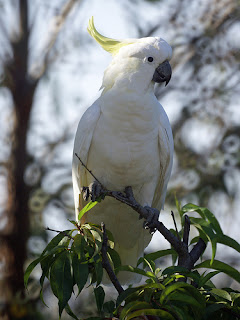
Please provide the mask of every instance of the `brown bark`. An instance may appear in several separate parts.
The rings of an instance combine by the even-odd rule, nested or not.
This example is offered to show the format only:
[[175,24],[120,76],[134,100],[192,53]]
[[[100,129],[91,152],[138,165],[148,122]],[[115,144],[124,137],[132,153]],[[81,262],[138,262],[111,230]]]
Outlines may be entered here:
[[7,63],[5,72],[6,78],[5,86],[11,91],[14,104],[14,109],[16,122],[13,134],[12,156],[8,170],[8,188],[9,194],[7,208],[5,215],[7,219],[7,226],[0,234],[0,261],[2,265],[0,287],[0,301],[5,306],[2,315],[5,319],[10,319],[13,315],[10,310],[13,310],[11,303],[12,297],[18,292],[23,293],[24,288],[23,279],[23,267],[26,256],[26,246],[29,230],[29,221],[28,202],[30,190],[24,181],[24,171],[28,161],[28,156],[26,148],[27,133],[34,94],[37,82],[30,79],[27,72],[28,52],[28,41],[29,37],[28,26],[28,13],[27,0],[20,0],[20,26],[21,30],[20,37],[12,42],[13,59]]

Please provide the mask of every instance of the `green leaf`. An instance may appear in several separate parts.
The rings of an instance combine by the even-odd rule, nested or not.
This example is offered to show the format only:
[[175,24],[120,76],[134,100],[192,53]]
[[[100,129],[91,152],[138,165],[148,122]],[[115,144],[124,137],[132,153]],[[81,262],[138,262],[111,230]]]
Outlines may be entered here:
[[176,253],[174,249],[165,249],[167,250],[162,250],[148,254],[143,257],[139,258],[138,263],[137,261],[137,266],[143,262],[144,262],[144,258],[145,259],[149,261],[155,261],[155,260],[167,255],[175,254]]
[[226,306],[223,304],[217,304],[213,303],[215,304],[207,305],[205,312],[205,318],[203,319],[216,319],[216,316],[213,314],[217,311],[219,311],[219,310],[224,308]]
[[205,306],[205,299],[194,286],[182,282],[178,282],[171,285],[170,285],[164,290],[163,291],[160,297],[160,302],[162,305],[167,298],[169,299],[169,295],[176,291],[180,289],[184,289],[190,292],[192,296],[196,298],[197,301]]
[[182,218],[183,214],[184,214],[181,208],[181,204],[178,200],[176,194],[175,195],[175,201],[176,207],[181,218]]
[[163,269],[162,275],[171,275],[177,273],[187,274],[191,273],[187,268],[179,266],[170,266],[172,267],[167,267],[164,271]]
[[78,220],[80,220],[83,216],[84,214],[90,210],[96,205],[100,202],[96,201],[94,201],[93,203],[92,201],[90,202],[79,212],[78,216]]
[[183,304],[188,304],[196,308],[201,308],[203,307],[201,303],[200,303],[193,297],[188,294],[187,294],[183,292],[179,293],[180,292],[175,292],[169,296],[169,300],[172,301],[177,301],[185,303]]
[[103,269],[101,261],[100,261],[96,263],[95,262],[95,266],[96,280],[96,286],[98,286],[102,281],[103,273]]
[[139,268],[135,268],[129,265],[123,265],[125,266],[121,266],[117,268],[117,272],[122,271],[127,271],[139,274],[153,279],[156,279],[156,277],[154,273],[147,271],[145,271]]
[[98,242],[102,242],[102,234],[101,234],[97,231],[93,229],[91,230],[90,230],[92,234],[94,239],[100,241]]
[[115,304],[114,301],[107,301],[109,302],[105,302],[103,305],[103,311],[110,314],[111,316],[113,313],[115,308]]
[[37,265],[37,264],[44,258],[40,257],[36,259],[27,267],[27,268],[24,274],[24,284],[27,289],[28,280],[30,275],[33,270]]
[[217,235],[216,238],[217,242],[220,243],[221,243],[236,250],[236,251],[240,252],[240,244],[236,241],[230,237],[226,235],[222,234],[224,235]]
[[219,271],[212,271],[214,272],[210,272],[205,276],[202,275],[199,281],[199,288],[203,287],[212,277],[221,272]]
[[128,303],[122,310],[120,316],[120,320],[126,319],[126,317],[130,312],[141,309],[151,309],[151,305],[148,303],[144,301],[135,301]]
[[81,234],[77,234],[74,238],[74,241],[72,247],[74,251],[77,255],[79,260],[81,261],[85,261],[86,260],[85,257],[84,249],[87,245],[87,244],[84,238]]
[[65,307],[65,311],[73,318],[76,320],[79,320],[75,314],[74,314],[69,305],[68,303]]
[[40,283],[41,287],[40,294],[40,298],[44,305],[48,307],[44,300],[43,295],[43,287],[44,281],[47,276],[48,279],[50,269],[52,264],[53,264],[57,257],[58,256],[48,255],[39,263],[41,264],[42,274],[40,278]]
[[194,281],[198,283],[200,276],[196,270],[194,271],[190,271],[187,269],[183,267],[179,266],[172,266],[167,268],[161,273],[164,275],[173,275],[177,273],[184,276],[185,277],[193,279]]
[[70,298],[72,293],[73,287],[73,280],[71,272],[70,255],[69,251],[65,251],[59,255],[53,264],[50,271],[50,282],[52,290],[55,296],[58,298],[59,302],[59,316],[61,316],[62,312]]
[[78,296],[84,287],[87,281],[89,273],[88,264],[84,263],[84,264],[80,262],[76,254],[74,254],[73,257],[72,261],[73,273],[74,278],[78,288]]
[[134,293],[140,291],[138,290],[142,290],[143,286],[139,286],[141,287],[130,288],[132,287],[126,289],[126,290],[123,291],[118,297],[116,303],[117,307],[119,307],[123,301],[125,301],[128,297]]
[[106,230],[107,235],[108,239],[108,246],[112,249],[114,249],[114,238],[112,234],[109,230]]
[[77,227],[78,225],[78,224],[75,220],[67,219],[70,223]]
[[127,316],[126,316],[124,320],[128,320],[141,316],[145,315],[150,315],[158,317],[161,319],[168,320],[174,320],[174,318],[169,312],[159,309],[143,309],[134,312]]
[[218,270],[226,274],[240,283],[240,275],[239,271],[225,263],[218,260],[214,260],[211,264],[211,260],[206,260],[199,264],[194,267],[195,268],[208,268]]
[[218,289],[214,288],[210,290],[210,294],[214,296],[218,302],[221,302],[225,300],[231,302],[232,300],[231,296],[227,291],[220,289]]
[[161,283],[150,283],[152,284],[147,284],[140,287],[140,288],[142,287],[144,289],[153,289],[164,290],[165,288],[165,286]]
[[65,237],[66,237],[66,234],[70,234],[69,235],[74,231],[72,230],[66,230],[62,232],[61,232],[51,240],[44,250],[41,255],[42,256],[46,253],[48,253],[50,251],[59,244],[61,240]]
[[98,312],[101,313],[103,308],[103,306],[105,295],[104,289],[100,286],[96,287],[98,288],[94,288],[94,292],[97,306]]
[[189,203],[190,204],[186,204],[182,209],[183,213],[190,212],[196,211],[197,212],[201,215],[201,217],[208,220],[212,225],[217,234],[223,234],[222,230],[218,221],[215,217],[213,213],[208,209],[204,207],[200,207],[196,205]]
[[[175,314],[177,315],[177,319],[182,320],[195,320],[194,318],[190,317],[188,313],[185,312],[183,308],[179,307],[176,306],[172,304],[170,307],[170,311]],[[186,308],[187,312],[190,312],[187,310]]]
[[202,233],[206,236],[208,240],[211,244],[212,248],[212,257],[211,261],[212,263],[214,259],[216,254],[217,240],[216,235],[212,228],[211,224],[209,224],[209,222],[200,218],[194,218],[190,217],[190,220],[193,225],[197,228],[200,234],[201,237],[202,235]]
[[[28,283],[29,277],[30,275],[33,270],[37,265],[39,263],[45,259],[46,259],[47,256],[45,256],[42,254],[39,258],[35,259],[27,268],[24,275],[24,284],[26,288]],[[55,252],[60,249],[64,249],[64,247],[62,246],[56,246],[58,247],[53,247],[51,251],[49,251],[49,254],[53,254]],[[46,252],[46,248],[44,251]],[[49,247],[50,249],[50,246]]]
[[114,249],[108,248],[107,252],[109,261],[113,264],[113,268],[116,269],[121,266],[121,260],[119,255]]

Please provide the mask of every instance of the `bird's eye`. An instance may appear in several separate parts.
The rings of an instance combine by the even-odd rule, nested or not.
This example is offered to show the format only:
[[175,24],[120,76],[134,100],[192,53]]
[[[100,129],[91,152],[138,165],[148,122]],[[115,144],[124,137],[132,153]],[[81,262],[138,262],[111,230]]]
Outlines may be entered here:
[[153,62],[154,58],[153,60],[153,57],[148,57],[148,61],[151,62]]

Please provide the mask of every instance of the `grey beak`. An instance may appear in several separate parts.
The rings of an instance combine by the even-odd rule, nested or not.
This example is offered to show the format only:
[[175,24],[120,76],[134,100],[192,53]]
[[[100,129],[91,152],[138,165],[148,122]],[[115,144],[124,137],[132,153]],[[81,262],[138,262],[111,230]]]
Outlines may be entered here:
[[166,61],[159,65],[156,69],[153,76],[153,81],[159,83],[166,82],[165,87],[169,82],[171,78],[172,72],[172,70],[170,64],[168,60],[166,60]]

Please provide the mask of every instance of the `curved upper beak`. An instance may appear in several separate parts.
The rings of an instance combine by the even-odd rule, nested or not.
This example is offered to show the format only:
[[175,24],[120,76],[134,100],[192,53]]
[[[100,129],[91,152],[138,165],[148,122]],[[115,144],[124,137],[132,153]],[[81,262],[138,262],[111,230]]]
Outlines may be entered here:
[[155,70],[152,81],[159,83],[166,82],[165,87],[169,82],[171,78],[172,72],[172,70],[170,64],[168,60],[166,60],[166,61],[159,65]]

